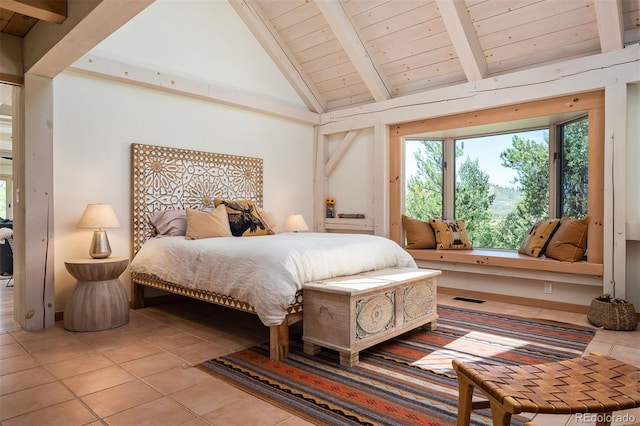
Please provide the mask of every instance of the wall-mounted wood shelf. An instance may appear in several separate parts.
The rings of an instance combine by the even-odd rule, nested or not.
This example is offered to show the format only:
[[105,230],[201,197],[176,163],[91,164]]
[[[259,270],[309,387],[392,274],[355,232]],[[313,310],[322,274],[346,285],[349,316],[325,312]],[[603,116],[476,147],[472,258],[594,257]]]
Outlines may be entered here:
[[368,219],[331,218],[325,218],[325,230],[354,231],[374,231],[373,221]]

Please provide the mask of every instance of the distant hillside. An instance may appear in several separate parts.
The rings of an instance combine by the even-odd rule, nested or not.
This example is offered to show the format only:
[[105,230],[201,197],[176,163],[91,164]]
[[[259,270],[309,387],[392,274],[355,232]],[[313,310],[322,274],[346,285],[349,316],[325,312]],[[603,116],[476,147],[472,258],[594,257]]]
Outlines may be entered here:
[[521,192],[516,189],[491,185],[490,189],[490,193],[496,195],[494,202],[491,207],[490,210],[494,219],[504,219],[514,208],[521,198],[522,196]]

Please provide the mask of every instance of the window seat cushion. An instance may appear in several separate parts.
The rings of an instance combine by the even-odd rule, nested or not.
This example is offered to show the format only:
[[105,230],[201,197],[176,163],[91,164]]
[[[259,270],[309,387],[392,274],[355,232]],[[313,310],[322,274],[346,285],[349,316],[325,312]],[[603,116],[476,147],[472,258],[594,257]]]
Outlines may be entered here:
[[408,249],[407,252],[417,261],[421,260],[428,261],[481,265],[543,271],[602,277],[603,273],[603,264],[595,263],[584,261],[568,262],[542,257],[533,257],[521,254],[514,250],[491,250],[487,249],[455,250],[417,249]]

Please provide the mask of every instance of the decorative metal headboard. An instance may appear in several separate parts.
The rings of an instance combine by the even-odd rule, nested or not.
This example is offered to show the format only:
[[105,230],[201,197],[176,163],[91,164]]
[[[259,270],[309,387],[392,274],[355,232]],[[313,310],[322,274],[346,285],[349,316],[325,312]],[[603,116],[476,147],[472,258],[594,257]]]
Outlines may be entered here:
[[213,203],[215,198],[221,198],[226,200],[245,199],[252,200],[261,208],[263,204],[263,160],[258,158],[238,156],[183,149],[140,144],[132,144],[131,182],[132,190],[132,255],[135,255],[145,241],[155,235],[150,220],[151,216],[161,210],[214,207]]

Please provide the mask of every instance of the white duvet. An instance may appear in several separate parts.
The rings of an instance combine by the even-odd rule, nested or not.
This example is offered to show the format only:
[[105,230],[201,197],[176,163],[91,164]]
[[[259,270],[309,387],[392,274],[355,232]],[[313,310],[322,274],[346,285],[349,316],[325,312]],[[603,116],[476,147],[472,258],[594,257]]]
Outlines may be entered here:
[[187,240],[183,237],[171,237],[153,238],[145,242],[131,263],[131,272],[150,274],[163,280],[186,287],[220,293],[251,304],[265,326],[279,325],[286,316],[287,308],[294,300],[296,292],[302,288],[302,283],[390,267],[416,267],[414,260],[397,243],[382,237],[360,234],[313,233],[282,233],[276,235],[253,237],[230,237]]

